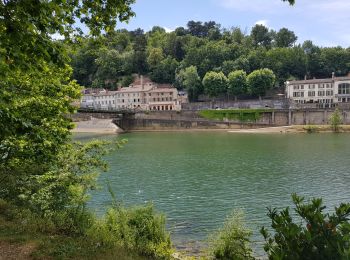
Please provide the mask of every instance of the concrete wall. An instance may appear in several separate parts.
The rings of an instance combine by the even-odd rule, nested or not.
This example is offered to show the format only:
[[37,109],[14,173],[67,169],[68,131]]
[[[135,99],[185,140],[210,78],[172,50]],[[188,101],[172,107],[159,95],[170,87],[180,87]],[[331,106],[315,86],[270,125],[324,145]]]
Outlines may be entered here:
[[182,110],[193,110],[214,109],[219,108],[223,109],[238,108],[249,108],[254,109],[263,108],[267,108],[284,109],[289,107],[289,101],[286,99],[273,99],[269,100],[253,100],[231,101],[220,101],[206,102],[202,102],[186,103],[182,104]]
[[[79,113],[73,116],[73,120],[77,121],[88,120],[92,118],[107,119],[113,119],[115,124],[116,124],[125,130],[144,130],[191,129],[215,129],[250,128],[254,128],[270,126],[301,125],[319,125],[328,124],[330,115],[332,114],[334,110],[284,110],[280,109],[262,113],[260,118],[255,122],[240,122],[238,119],[232,120],[225,119],[222,121],[209,120],[199,117],[199,111],[189,111],[191,110],[177,112],[175,111],[159,111],[139,112],[135,114],[131,113],[122,114],[118,113]],[[350,110],[341,110],[344,124],[350,124]]]

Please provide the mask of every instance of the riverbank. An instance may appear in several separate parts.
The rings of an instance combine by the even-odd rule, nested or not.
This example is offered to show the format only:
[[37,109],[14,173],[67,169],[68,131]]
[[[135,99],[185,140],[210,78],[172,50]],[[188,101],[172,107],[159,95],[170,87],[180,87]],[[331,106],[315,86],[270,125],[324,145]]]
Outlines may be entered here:
[[[330,125],[293,125],[291,126],[267,127],[266,128],[244,129],[231,130],[227,132],[234,133],[256,133],[260,134],[268,133],[266,134],[273,133],[271,134],[280,133],[329,133],[333,132],[333,131]],[[341,125],[339,128],[339,133],[350,133],[350,126],[348,125]]]
[[87,121],[83,121],[75,122],[76,127],[71,131],[74,133],[88,133],[107,134],[115,134],[121,131],[120,130],[115,124],[113,124],[111,119],[97,119],[93,118],[93,119]]
[[[330,125],[293,125],[291,126],[263,127],[259,128],[237,128],[232,128],[230,129],[218,127],[219,128],[182,128],[182,127],[167,129],[158,128],[150,129],[151,128],[143,129],[131,130],[127,132],[218,132],[241,133],[263,134],[292,133],[328,133],[333,131]],[[74,133],[85,133],[108,134],[115,134],[124,132],[114,124],[113,124],[111,119],[92,119],[92,120],[76,122],[76,127],[71,131]],[[350,132],[350,125],[341,125],[339,128],[339,132]]]

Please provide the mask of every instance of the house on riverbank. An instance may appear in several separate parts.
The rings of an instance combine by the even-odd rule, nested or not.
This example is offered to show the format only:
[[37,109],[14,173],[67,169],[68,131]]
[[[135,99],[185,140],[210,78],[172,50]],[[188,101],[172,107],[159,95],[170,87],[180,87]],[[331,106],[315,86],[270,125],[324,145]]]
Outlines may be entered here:
[[109,91],[102,89],[88,89],[84,91],[83,96],[79,107],[98,110],[128,110],[132,109],[145,111],[149,110],[164,111],[181,110],[181,104],[187,102],[187,97],[184,93],[180,92],[170,84],[158,84],[153,82],[148,78],[140,76],[128,87],[123,87],[115,91]]
[[350,103],[350,73],[344,77],[335,77],[334,72],[331,78],[321,79],[309,79],[293,81],[286,81],[286,97],[297,104],[318,104],[318,108],[328,108],[335,107],[339,103]]

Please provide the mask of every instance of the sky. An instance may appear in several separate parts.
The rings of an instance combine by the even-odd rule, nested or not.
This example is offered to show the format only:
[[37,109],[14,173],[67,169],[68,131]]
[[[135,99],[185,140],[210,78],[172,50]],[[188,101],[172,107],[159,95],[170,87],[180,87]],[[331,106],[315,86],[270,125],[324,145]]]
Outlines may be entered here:
[[225,28],[239,27],[248,34],[253,26],[258,23],[275,30],[285,27],[295,32],[298,37],[298,43],[302,43],[306,40],[312,40],[315,44],[325,47],[335,46],[350,47],[350,0],[297,0],[295,5],[291,6],[287,3],[280,0],[136,0],[136,2],[132,7],[137,16],[131,18],[128,24],[118,24],[119,29],[124,28],[131,30],[141,28],[147,31],[156,25],[164,28],[169,32],[180,26],[186,27],[187,22],[191,20],[198,21],[215,21]]

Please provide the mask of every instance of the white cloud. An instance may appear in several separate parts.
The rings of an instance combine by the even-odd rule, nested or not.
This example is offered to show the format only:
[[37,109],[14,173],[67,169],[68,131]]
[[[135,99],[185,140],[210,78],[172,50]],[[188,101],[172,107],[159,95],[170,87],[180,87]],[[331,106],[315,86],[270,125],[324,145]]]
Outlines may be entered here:
[[163,27],[167,33],[173,32],[175,30],[167,27]]
[[257,20],[259,21],[255,22],[255,25],[262,25],[266,27],[269,27],[268,23],[270,22],[267,20]]

